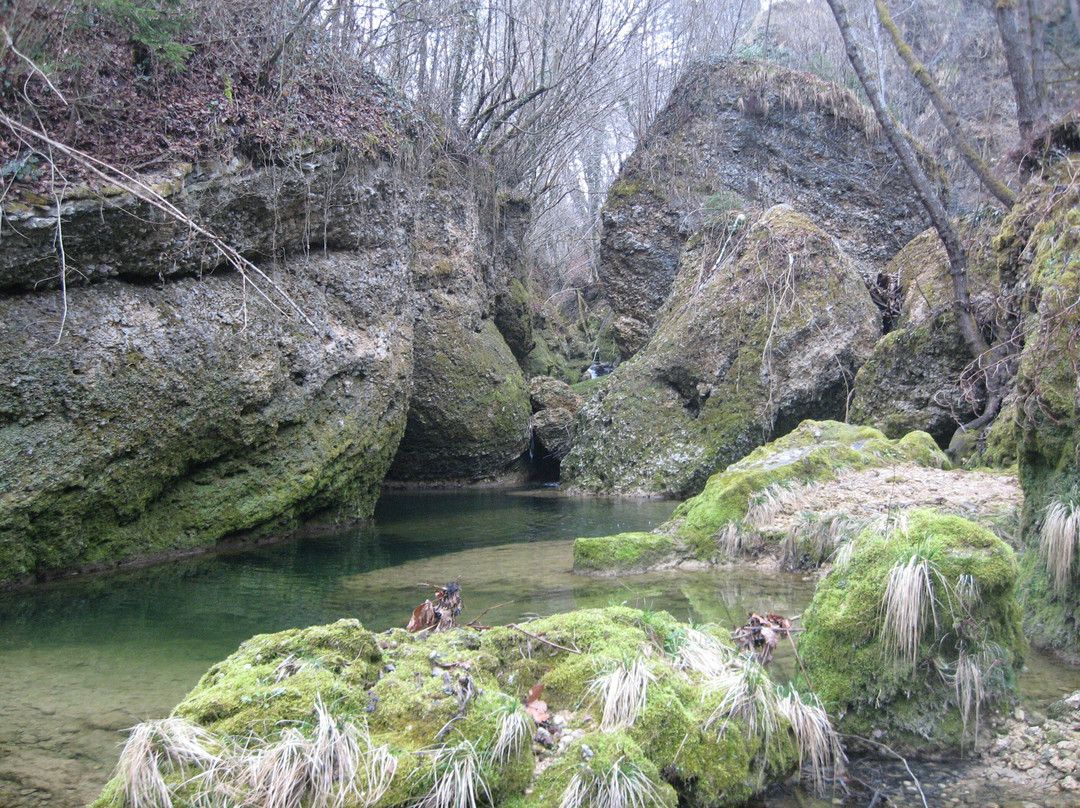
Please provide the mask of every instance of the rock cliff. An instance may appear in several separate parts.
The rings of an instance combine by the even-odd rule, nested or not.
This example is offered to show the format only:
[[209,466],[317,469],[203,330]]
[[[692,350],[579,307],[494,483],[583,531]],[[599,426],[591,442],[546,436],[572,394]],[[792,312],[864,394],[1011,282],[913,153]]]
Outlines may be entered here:
[[879,332],[879,315],[861,279],[858,268],[826,232],[784,204],[716,231],[705,230],[685,248],[675,288],[659,317],[657,330],[646,348],[606,379],[585,406],[578,436],[562,467],[567,484],[587,490],[683,495],[700,492],[709,476],[773,437],[785,434],[807,417],[842,417],[854,372],[869,355]]
[[[483,228],[498,215],[470,179],[436,166],[429,175],[331,150],[271,165],[186,165],[152,179],[155,189],[189,216],[221,234],[266,275],[245,280],[196,234],[139,200],[106,190],[69,200],[56,209],[8,206],[4,213],[0,262],[0,585],[64,570],[204,548],[231,534],[279,531],[313,514],[334,521],[368,516],[403,437],[410,453],[395,467],[399,478],[469,480],[499,476],[525,448],[530,414],[528,395],[510,350],[494,322],[497,297],[509,295],[513,278],[491,252],[492,236]],[[424,430],[430,399],[454,387],[487,390],[490,398],[463,396],[451,409],[459,419],[485,426],[437,445]],[[446,355],[466,356],[475,373],[446,362]],[[59,287],[60,247],[66,266],[66,291]],[[438,256],[457,256],[448,270]]]
[[704,224],[719,221],[730,209],[761,209],[787,202],[828,233],[867,275],[874,274],[909,240],[925,227],[923,211],[885,140],[878,134],[872,113],[849,92],[810,75],[762,63],[739,60],[700,65],[689,72],[618,175],[603,213],[604,224],[599,272],[616,317],[616,333],[625,356],[643,347],[675,280],[684,243]]
[[1051,130],[1042,143],[1047,157],[1004,223],[995,244],[1000,255],[1003,276],[1020,280],[1016,287],[1023,292],[1025,342],[1016,379],[1017,409],[1012,425],[1019,439],[1019,474],[1025,494],[1022,531],[1026,551],[1021,560],[1020,589],[1025,612],[1025,631],[1033,643],[1075,661],[1080,659],[1080,566],[1075,563],[1080,547],[1080,368],[1076,344],[1080,338],[1080,181],[1080,124],[1074,116]]

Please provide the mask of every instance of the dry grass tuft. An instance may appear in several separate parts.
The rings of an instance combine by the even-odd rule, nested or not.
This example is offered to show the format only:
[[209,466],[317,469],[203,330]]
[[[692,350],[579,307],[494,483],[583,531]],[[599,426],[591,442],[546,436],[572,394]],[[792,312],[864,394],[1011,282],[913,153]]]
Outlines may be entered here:
[[621,758],[611,765],[607,772],[600,772],[586,765],[581,766],[571,779],[563,793],[559,808],[645,808],[663,804],[662,798],[654,785],[638,766]]
[[750,655],[735,656],[725,671],[706,680],[702,685],[707,692],[719,692],[721,700],[704,724],[704,728],[708,729],[719,722],[718,734],[722,734],[729,720],[734,719],[742,720],[752,734],[761,737],[766,745],[780,727],[783,716],[779,709],[777,689],[764,668]]
[[740,528],[736,521],[730,521],[717,533],[717,547],[722,554],[728,557],[737,557],[742,554],[746,544],[746,534]]
[[690,629],[685,632],[681,644],[675,653],[675,664],[680,670],[697,672],[707,678],[717,677],[727,672],[735,662],[737,655],[736,651],[713,637],[697,629]]
[[1040,532],[1040,555],[1046,565],[1055,595],[1060,598],[1065,594],[1074,576],[1074,564],[1080,542],[1080,510],[1075,503],[1067,503],[1056,501],[1047,506]]
[[629,663],[618,663],[611,669],[591,680],[588,692],[597,696],[602,703],[601,727],[605,732],[631,727],[645,709],[648,685],[656,679],[648,667],[647,661],[640,656]]
[[433,782],[431,787],[421,799],[413,804],[410,808],[476,808],[479,797],[483,796],[490,805],[491,794],[482,776],[482,763],[479,753],[471,743],[463,739],[459,744],[439,747],[429,752],[432,761],[431,774]]
[[495,738],[490,751],[490,758],[498,765],[504,765],[523,749],[527,747],[532,738],[534,725],[533,719],[515,702],[508,702],[508,708],[502,711],[498,718]]
[[825,787],[829,779],[835,779],[841,774],[846,759],[838,738],[825,710],[813,695],[807,700],[793,688],[779,699],[777,706],[792,728],[799,753],[800,773],[804,764],[809,765],[814,788],[819,795],[825,793]]
[[124,805],[130,808],[172,808],[172,793],[165,780],[166,774],[178,771],[185,772],[191,767],[218,771],[223,763],[221,757],[213,750],[217,745],[211,735],[200,727],[180,718],[169,718],[161,720],[144,722],[133,728],[123,749],[115,772],[122,782]]
[[886,654],[894,664],[913,669],[916,663],[917,651],[929,615],[937,625],[933,577],[936,571],[930,561],[915,553],[906,561],[898,561],[888,574],[885,594],[881,605],[883,616],[881,629],[884,649]]

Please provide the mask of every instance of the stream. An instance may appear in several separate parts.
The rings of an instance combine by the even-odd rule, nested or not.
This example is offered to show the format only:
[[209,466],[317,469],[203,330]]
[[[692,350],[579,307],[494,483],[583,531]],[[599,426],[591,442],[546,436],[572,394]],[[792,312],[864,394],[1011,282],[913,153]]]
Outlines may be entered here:
[[[484,622],[502,623],[579,608],[620,604],[672,612],[677,618],[734,625],[751,610],[797,614],[812,598],[814,581],[800,576],[746,570],[672,571],[615,579],[591,579],[571,574],[573,538],[653,528],[671,516],[672,502],[568,497],[550,489],[386,493],[371,522],[340,533],[55,582],[0,595],[0,808],[76,808],[95,798],[115,765],[124,730],[145,719],[166,716],[208,668],[252,635],[355,617],[375,632],[406,624],[413,608],[431,593],[416,585],[461,579],[467,621],[488,608],[510,601],[485,615]],[[1042,704],[1080,688],[1080,672],[1035,656],[1023,680],[1025,699]],[[777,653],[773,675],[789,677],[795,663],[790,651]],[[770,805],[805,805],[798,794],[778,796]]]

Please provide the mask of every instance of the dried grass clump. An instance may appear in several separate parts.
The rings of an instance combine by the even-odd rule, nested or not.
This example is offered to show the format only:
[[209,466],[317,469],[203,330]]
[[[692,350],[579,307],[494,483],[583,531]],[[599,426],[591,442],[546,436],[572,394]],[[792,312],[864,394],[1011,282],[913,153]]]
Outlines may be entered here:
[[602,711],[601,727],[605,731],[612,731],[632,726],[645,709],[648,685],[655,680],[644,657],[637,657],[631,663],[622,662],[591,680],[588,693],[597,695],[603,706]]
[[190,769],[217,771],[221,768],[222,758],[215,750],[217,744],[207,731],[181,718],[169,718],[161,720],[144,722],[133,728],[123,749],[116,769],[116,776],[121,780],[124,805],[130,808],[172,808],[172,793],[165,779],[168,774],[180,772],[186,777]]
[[932,617],[936,626],[936,604],[933,581],[936,571],[932,562],[915,552],[907,561],[898,561],[889,572],[881,607],[883,615],[881,630],[884,651],[893,664],[911,669],[915,667],[919,643],[926,626],[927,616]]
[[1040,555],[1044,562],[1049,573],[1054,593],[1059,598],[1065,594],[1074,576],[1074,564],[1080,543],[1080,509],[1077,504],[1054,501],[1047,507],[1040,531]]
[[506,708],[502,710],[497,720],[496,733],[490,752],[491,759],[498,765],[504,765],[523,749],[527,747],[532,738],[535,723],[531,717],[515,702],[508,701]]
[[824,794],[827,782],[838,777],[842,772],[846,759],[838,738],[825,710],[815,696],[804,697],[792,688],[779,699],[776,707],[792,727],[799,755],[800,775],[804,764],[809,766],[814,787],[818,794]]
[[703,684],[706,692],[721,694],[720,702],[703,724],[706,730],[719,722],[718,734],[723,732],[729,720],[736,719],[743,721],[751,733],[760,736],[767,746],[769,741],[781,726],[784,715],[779,711],[777,689],[765,670],[751,655],[735,656],[725,671],[706,680]]
[[[307,728],[311,737],[299,726],[286,727],[273,742],[250,736],[241,743],[224,745],[204,729],[179,718],[147,722],[133,729],[115,772],[123,784],[124,805],[128,808],[171,808],[175,790],[183,790],[185,800],[196,806],[256,806],[264,808],[338,808],[344,805],[373,806],[387,793],[398,763],[386,746],[374,747],[366,728],[346,722],[338,723],[321,700],[316,698],[314,725]],[[178,772],[182,775],[171,787],[165,777]]]
[[586,765],[579,767],[564,791],[559,808],[646,808],[664,804],[661,796],[651,781],[637,765],[620,758],[611,765],[606,772],[597,771]]
[[463,739],[458,744],[442,746],[430,751],[432,784],[425,796],[413,804],[412,808],[475,808],[481,795],[485,798],[487,803],[491,804],[491,794],[482,775],[482,762],[480,752],[468,741]]
[[727,672],[735,662],[737,655],[735,650],[702,631],[691,628],[684,633],[681,643],[675,653],[675,664],[679,670],[696,672],[707,678],[717,677]]

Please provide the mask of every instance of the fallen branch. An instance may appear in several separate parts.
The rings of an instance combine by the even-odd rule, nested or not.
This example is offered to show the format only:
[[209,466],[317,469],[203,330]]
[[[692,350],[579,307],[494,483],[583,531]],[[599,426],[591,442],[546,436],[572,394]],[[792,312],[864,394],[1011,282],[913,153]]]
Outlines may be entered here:
[[926,798],[919,780],[910,767],[906,759],[890,747],[877,741],[871,740],[857,735],[843,734],[838,737],[854,739],[880,748],[892,755],[902,762],[911,779],[919,793],[924,808],[929,808]]
[[527,631],[516,624],[512,623],[506,627],[515,629],[540,642],[561,650],[576,654],[583,654],[580,650],[564,647]]

